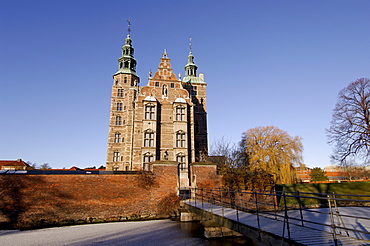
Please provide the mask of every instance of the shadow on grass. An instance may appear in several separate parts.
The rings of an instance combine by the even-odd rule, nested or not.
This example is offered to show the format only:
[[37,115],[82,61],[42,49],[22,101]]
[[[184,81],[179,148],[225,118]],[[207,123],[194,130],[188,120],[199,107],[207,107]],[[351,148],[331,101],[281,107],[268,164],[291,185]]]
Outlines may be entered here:
[[[278,195],[278,205],[284,205],[282,198],[283,192],[288,196],[286,200],[287,200],[287,206],[297,206],[301,205],[302,207],[311,206],[327,207],[328,205],[327,195],[326,194],[330,192],[330,184],[322,183],[315,184],[298,184],[280,185],[276,185],[276,191]],[[314,197],[312,198],[303,198],[297,196]],[[302,194],[301,192],[313,193],[311,194]],[[295,197],[288,197],[293,196]]]

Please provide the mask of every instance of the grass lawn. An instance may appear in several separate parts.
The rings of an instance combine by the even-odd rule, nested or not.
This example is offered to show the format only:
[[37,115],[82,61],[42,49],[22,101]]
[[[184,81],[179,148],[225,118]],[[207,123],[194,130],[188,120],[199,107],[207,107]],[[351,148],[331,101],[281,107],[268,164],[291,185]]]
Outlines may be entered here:
[[[287,195],[297,195],[297,190],[301,193],[305,192],[310,193],[333,194],[333,191],[336,195],[336,198],[350,199],[363,200],[370,200],[370,197],[360,197],[363,196],[370,196],[370,182],[344,182],[340,183],[321,183],[299,184],[291,184],[277,185],[276,190],[279,191],[285,191]],[[318,205],[321,206],[327,206],[328,202],[325,195],[313,194],[299,194],[302,196],[310,196],[321,197],[324,199],[318,199],[302,198],[300,199],[291,197],[287,197],[287,205],[298,205],[300,201],[304,206]],[[339,196],[336,194],[340,194],[361,195],[359,196]],[[350,203],[342,201],[338,201],[339,205],[344,205]],[[279,205],[282,205],[283,200],[282,198]],[[364,205],[361,203],[354,203],[358,205]],[[293,194],[288,192],[294,192]],[[353,202],[349,204],[353,205]]]

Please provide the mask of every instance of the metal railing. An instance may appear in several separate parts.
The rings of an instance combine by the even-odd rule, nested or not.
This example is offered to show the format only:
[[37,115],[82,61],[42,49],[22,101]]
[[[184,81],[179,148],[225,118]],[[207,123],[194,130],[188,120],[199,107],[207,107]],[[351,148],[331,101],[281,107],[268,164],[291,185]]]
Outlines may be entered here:
[[[291,241],[291,232],[290,228],[292,224],[316,229],[323,228],[331,231],[335,245],[337,245],[337,235],[341,235],[355,237],[362,239],[369,240],[370,236],[370,229],[363,226],[358,226],[360,220],[365,224],[370,225],[370,208],[367,216],[359,216],[347,214],[340,214],[339,207],[349,206],[366,207],[370,207],[370,196],[327,193],[316,193],[277,191],[273,190],[269,191],[255,190],[232,190],[216,188],[191,188],[191,197],[196,203],[201,204],[204,210],[204,203],[221,206],[222,210],[222,216],[224,216],[224,208],[230,208],[235,209],[237,223],[239,221],[239,215],[240,211],[256,214],[259,237],[261,239],[261,231],[260,218],[261,216],[281,221],[283,222],[283,227],[282,238],[287,238]],[[313,213],[317,217],[331,218],[329,223],[323,222],[318,219],[311,219]],[[357,225],[350,227],[344,223],[350,221],[356,221]]]

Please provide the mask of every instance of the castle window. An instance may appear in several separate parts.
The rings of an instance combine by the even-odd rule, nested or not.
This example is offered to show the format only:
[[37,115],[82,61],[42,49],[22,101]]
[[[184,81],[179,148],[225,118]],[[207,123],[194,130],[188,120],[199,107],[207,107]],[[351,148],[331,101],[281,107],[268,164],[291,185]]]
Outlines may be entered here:
[[143,161],[143,170],[150,171],[150,163],[154,161],[154,156],[150,153],[148,152],[144,154]]
[[185,121],[185,107],[181,106],[179,106],[175,108],[176,114],[176,121]]
[[186,168],[185,156],[181,153],[181,154],[176,156],[176,162],[180,163],[179,164],[180,171],[181,170],[185,170]]
[[154,132],[147,131],[145,132],[144,133],[144,147],[154,147]]
[[118,96],[119,97],[123,97],[124,91],[124,89],[118,89],[117,97]]
[[113,154],[113,162],[117,162],[120,161],[120,153],[117,151],[116,150]]
[[150,120],[154,120],[155,118],[155,106],[152,104],[146,104],[145,107],[145,119]]
[[127,83],[127,77],[124,77],[124,83]]
[[123,103],[119,102],[116,104],[116,110],[118,111],[122,111],[122,109]]
[[120,116],[116,116],[116,120],[115,125],[122,125],[122,117]]
[[115,133],[114,143],[120,143],[121,138],[121,134],[119,133]]
[[155,87],[159,87],[159,82],[155,82]]
[[171,83],[170,86],[170,88],[174,88],[174,83]]
[[177,132],[176,133],[176,147],[179,148],[185,148],[185,133],[183,131],[179,131]]

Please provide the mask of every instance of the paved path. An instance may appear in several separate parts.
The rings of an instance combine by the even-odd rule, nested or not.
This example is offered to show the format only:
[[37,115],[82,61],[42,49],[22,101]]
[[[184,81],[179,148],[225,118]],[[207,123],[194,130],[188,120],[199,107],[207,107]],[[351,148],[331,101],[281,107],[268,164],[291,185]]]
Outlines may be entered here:
[[98,224],[79,225],[75,226],[61,227],[24,231],[0,231],[0,246],[59,246],[63,245],[76,246],[96,245],[101,246],[113,246],[124,245],[133,246],[148,245],[155,246],[172,245],[176,246],[201,245],[210,245],[201,238],[196,238],[189,235],[183,230],[181,230],[181,226],[186,225],[176,221],[166,220],[154,220],[152,221],[128,222],[122,222]]
[[[328,231],[330,228],[324,230],[322,226],[316,226],[316,228],[309,228],[296,225],[290,224],[291,239],[295,242],[300,243],[303,245],[335,245],[332,234]],[[188,200],[184,202],[194,207],[205,210],[214,214],[224,217],[233,221],[238,221],[243,224],[253,228],[258,228],[257,216],[254,214],[239,211],[237,216],[236,210],[229,208],[225,208],[207,203],[202,204],[199,200],[196,204],[195,201]],[[281,237],[283,234],[283,222],[266,217],[260,215],[260,226],[261,230]],[[370,245],[370,241],[337,235],[338,245]],[[362,209],[355,207],[357,208],[347,208],[347,213],[354,215],[355,214],[359,215],[364,215],[369,218],[370,211],[369,208]],[[312,215],[305,214],[307,221],[309,216],[314,216],[309,219],[322,223],[329,220],[330,225],[330,218],[312,213],[309,213]],[[355,228],[359,228],[360,224],[366,231],[370,231],[370,223],[354,219],[351,224]],[[295,216],[300,219],[299,211],[291,211],[290,216]],[[346,226],[350,227],[350,222],[347,220]],[[285,228],[285,238],[289,237]]]

